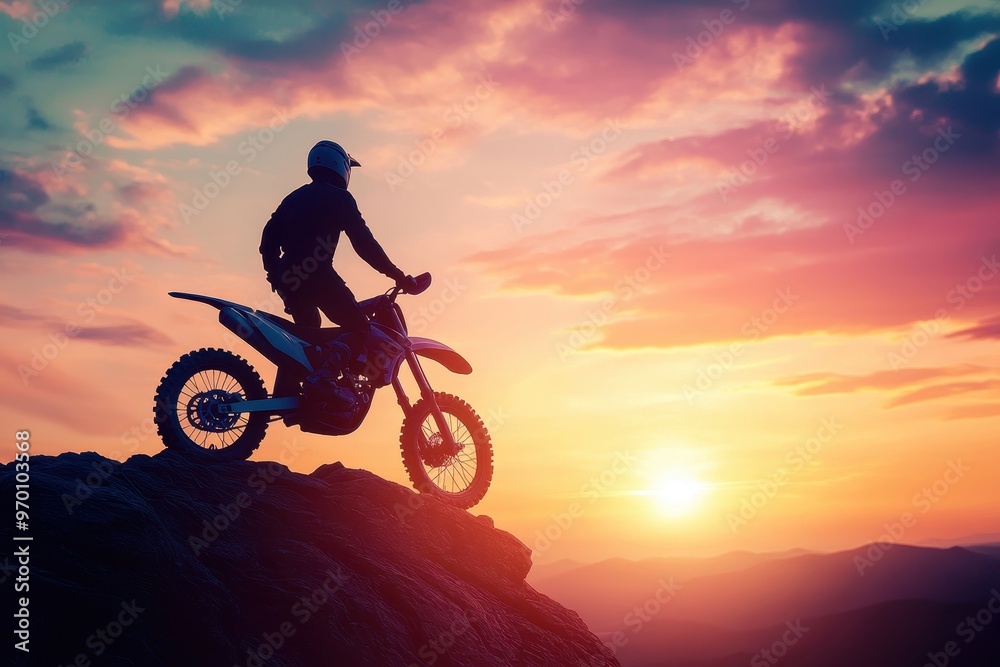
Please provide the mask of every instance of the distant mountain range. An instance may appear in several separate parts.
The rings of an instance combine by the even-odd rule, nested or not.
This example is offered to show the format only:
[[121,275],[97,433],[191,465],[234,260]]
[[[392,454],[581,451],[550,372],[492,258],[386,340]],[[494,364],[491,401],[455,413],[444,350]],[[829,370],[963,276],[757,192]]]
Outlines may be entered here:
[[1000,544],[991,543],[943,548],[902,545],[867,545],[853,550],[823,554],[800,551],[775,554],[733,552],[709,558],[659,558],[634,561],[615,559],[574,566],[566,562],[542,569],[528,580],[535,588],[578,612],[593,632],[609,644],[616,644],[616,652],[625,667],[831,666],[858,667],[934,667],[979,666],[1000,667]]

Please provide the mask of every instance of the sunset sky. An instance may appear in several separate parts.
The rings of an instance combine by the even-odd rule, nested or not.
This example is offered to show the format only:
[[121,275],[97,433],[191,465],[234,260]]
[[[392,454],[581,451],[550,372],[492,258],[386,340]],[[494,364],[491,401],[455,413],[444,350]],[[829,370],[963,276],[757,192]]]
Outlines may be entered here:
[[[466,355],[476,371],[462,377],[426,364],[436,389],[459,394],[477,408],[492,430],[497,459],[493,488],[477,508],[536,550],[535,561],[713,553],[727,550],[842,549],[878,539],[907,512],[916,518],[899,539],[910,543],[995,532],[1000,524],[1000,198],[1000,9],[995,2],[947,0],[902,3],[795,0],[315,2],[252,0],[71,3],[0,1],[4,56],[0,60],[0,222],[2,421],[9,430],[31,428],[35,454],[93,450],[116,459],[162,449],[151,422],[153,392],[163,372],[182,354],[203,346],[225,347],[251,359],[271,387],[274,368],[218,324],[213,308],[167,297],[168,290],[205,293],[280,313],[257,252],[262,226],[283,196],[306,181],[305,155],[319,138],[339,141],[363,164],[350,183],[363,214],[393,261],[408,273],[432,272],[435,282],[425,294],[401,300],[414,334],[440,339]],[[335,460],[408,484],[398,453],[399,409],[389,391],[380,393],[368,422],[352,437],[323,438],[273,424],[255,460],[280,459],[303,473]],[[335,263],[360,299],[390,287],[343,244]]]

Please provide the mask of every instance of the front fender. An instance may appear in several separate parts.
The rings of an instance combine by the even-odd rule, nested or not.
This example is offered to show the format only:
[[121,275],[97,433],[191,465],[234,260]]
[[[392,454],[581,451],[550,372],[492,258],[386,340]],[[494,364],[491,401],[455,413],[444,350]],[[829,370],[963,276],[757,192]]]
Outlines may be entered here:
[[409,337],[411,348],[418,355],[436,361],[449,370],[457,374],[468,374],[472,373],[472,367],[467,360],[449,346],[434,340],[420,337]]

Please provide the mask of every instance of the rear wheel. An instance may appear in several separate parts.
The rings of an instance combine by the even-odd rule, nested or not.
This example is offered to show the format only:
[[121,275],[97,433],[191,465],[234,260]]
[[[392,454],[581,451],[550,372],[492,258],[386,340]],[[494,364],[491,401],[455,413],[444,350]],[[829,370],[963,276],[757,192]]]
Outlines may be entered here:
[[267,398],[266,388],[260,376],[246,360],[228,351],[211,348],[204,348],[185,355],[173,364],[162,379],[156,391],[154,413],[158,432],[166,447],[186,452],[205,452],[223,460],[246,460],[262,441],[268,424],[267,414],[260,412],[240,413],[236,414],[220,412],[219,406],[239,399],[254,400]]
[[491,483],[493,472],[493,457],[491,440],[483,421],[465,401],[448,393],[435,392],[435,397],[454,440],[458,447],[458,452],[447,451],[445,440],[438,427],[429,403],[423,399],[414,404],[401,429],[401,450],[403,462],[412,483],[418,491],[430,494],[456,507],[471,508],[484,497]]

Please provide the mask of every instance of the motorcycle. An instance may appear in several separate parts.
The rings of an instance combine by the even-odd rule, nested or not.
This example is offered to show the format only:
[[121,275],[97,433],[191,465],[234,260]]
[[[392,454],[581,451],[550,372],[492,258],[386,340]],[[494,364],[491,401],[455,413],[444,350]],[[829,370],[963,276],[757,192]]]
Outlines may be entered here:
[[[452,348],[434,340],[408,335],[402,311],[395,299],[404,291],[397,287],[358,304],[371,322],[371,335],[364,351],[334,371],[337,384],[354,396],[353,404],[333,406],[310,394],[307,380],[323,367],[324,351],[343,333],[340,327],[305,327],[279,316],[218,298],[182,292],[169,292],[172,297],[204,303],[219,309],[219,322],[277,366],[273,393],[269,394],[260,375],[245,359],[227,350],[206,347],[184,355],[165,373],[155,393],[154,420],[165,447],[184,452],[205,452],[221,460],[245,460],[259,447],[269,423],[278,420],[309,433],[335,436],[351,434],[365,421],[376,389],[391,385],[404,415],[400,439],[401,458],[413,487],[460,508],[471,508],[483,498],[493,478],[493,456],[491,438],[481,418],[465,401],[453,395],[433,390],[421,365],[421,357],[435,361],[456,374],[471,374],[471,364]],[[416,382],[421,397],[411,405],[398,376],[405,361]],[[431,274],[416,276],[416,288],[407,293],[420,294],[431,285]]]

